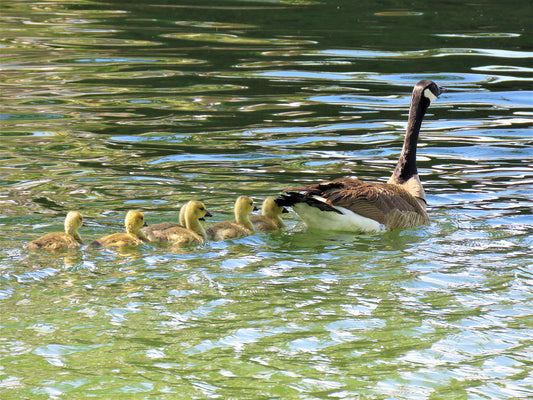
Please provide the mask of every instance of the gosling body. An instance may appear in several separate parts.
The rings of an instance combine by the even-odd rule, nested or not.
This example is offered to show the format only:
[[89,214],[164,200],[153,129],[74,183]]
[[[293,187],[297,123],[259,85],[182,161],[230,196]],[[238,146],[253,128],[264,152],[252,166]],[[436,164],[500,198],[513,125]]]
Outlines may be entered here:
[[[152,241],[157,241],[168,242],[178,246],[185,245],[202,245],[205,241],[206,233],[200,221],[204,221],[206,217],[212,216],[203,203],[199,201],[191,201],[186,206],[182,217],[185,223],[185,227],[180,224],[173,224],[165,229],[152,231],[146,236]],[[164,224],[156,224],[159,225],[166,225]]]
[[206,230],[206,234],[208,239],[217,241],[221,240],[232,239],[247,236],[254,232],[254,227],[250,219],[250,213],[257,210],[251,198],[246,196],[241,196],[236,200],[234,208],[235,220],[218,222]]
[[45,235],[24,245],[24,249],[35,250],[43,249],[48,250],[59,250],[63,249],[76,248],[83,244],[81,237],[78,232],[79,228],[83,225],[83,217],[81,213],[77,211],[70,211],[65,218],[64,226],[65,232],[52,232]]
[[145,224],[144,215],[142,212],[135,210],[131,210],[126,214],[125,221],[125,226],[126,232],[115,233],[94,241],[90,244],[93,246],[118,247],[137,246],[149,241],[145,234],[140,230]]
[[142,229],[143,233],[147,236],[150,241],[165,240],[161,238],[162,232],[168,229],[177,227],[186,228],[185,213],[187,206],[190,202],[185,204],[180,208],[179,219],[179,223],[171,222],[166,222],[150,225]]

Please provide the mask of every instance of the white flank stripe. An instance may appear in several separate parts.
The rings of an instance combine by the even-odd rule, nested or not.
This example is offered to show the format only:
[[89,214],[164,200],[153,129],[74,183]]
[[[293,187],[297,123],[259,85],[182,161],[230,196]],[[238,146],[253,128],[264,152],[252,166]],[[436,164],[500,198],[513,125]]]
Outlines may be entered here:
[[347,209],[340,207],[334,207],[343,213],[341,214],[329,211],[322,211],[305,203],[298,203],[293,206],[294,211],[302,218],[307,226],[312,229],[322,230],[354,232],[381,232],[386,230],[384,225],[374,220],[359,215]]

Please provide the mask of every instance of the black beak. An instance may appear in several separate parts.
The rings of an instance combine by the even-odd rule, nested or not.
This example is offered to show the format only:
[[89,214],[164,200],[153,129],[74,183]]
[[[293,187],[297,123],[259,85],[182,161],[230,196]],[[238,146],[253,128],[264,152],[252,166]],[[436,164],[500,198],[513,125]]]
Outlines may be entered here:
[[147,227],[148,226],[146,222],[144,222],[143,227]]
[[255,206],[254,205],[253,211],[258,211],[259,209]]
[[208,217],[212,217],[212,214],[208,211],[206,209],[206,213],[205,216]]
[[282,213],[289,213],[289,211],[284,207],[283,206]]
[[447,88],[438,86],[439,93],[437,94],[439,95],[448,90]]

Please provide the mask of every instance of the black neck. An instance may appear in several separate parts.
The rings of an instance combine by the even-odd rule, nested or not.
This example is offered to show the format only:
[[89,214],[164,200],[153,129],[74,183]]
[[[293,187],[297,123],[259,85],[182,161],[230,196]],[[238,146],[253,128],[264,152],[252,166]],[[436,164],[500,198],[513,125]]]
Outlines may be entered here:
[[417,143],[422,122],[426,111],[430,103],[420,92],[412,96],[407,127],[402,152],[399,159],[393,174],[393,180],[398,183],[404,183],[417,173],[416,160]]

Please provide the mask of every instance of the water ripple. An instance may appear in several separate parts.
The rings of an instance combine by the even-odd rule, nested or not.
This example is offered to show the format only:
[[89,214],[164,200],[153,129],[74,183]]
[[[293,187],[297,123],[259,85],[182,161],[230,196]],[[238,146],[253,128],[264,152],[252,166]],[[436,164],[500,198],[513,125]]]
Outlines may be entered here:
[[[1,6],[0,45],[3,51],[0,132],[0,233],[1,376],[0,398],[73,398],[125,396],[160,398],[244,398],[282,398],[431,398],[450,397],[525,398],[531,393],[531,350],[533,207],[531,49],[524,32],[530,4],[521,0],[509,8],[486,5],[482,13],[467,7],[459,15],[455,5],[436,1],[430,13],[409,5],[400,10],[378,4],[289,1],[260,4],[252,0],[190,4],[33,2],[17,1]],[[194,197],[202,200],[213,214],[204,225],[233,218],[234,198],[245,193],[259,202],[287,188],[348,175],[385,183],[396,163],[403,143],[412,86],[419,79],[432,79],[448,89],[431,105],[421,129],[417,168],[427,195],[430,224],[415,229],[379,234],[331,233],[325,236],[307,230],[295,213],[284,214],[285,228],[280,232],[255,234],[244,238],[177,250],[156,243],[119,251],[88,248],[57,254],[27,252],[22,245],[45,233],[62,230],[67,210],[81,209],[86,225],[80,229],[84,243],[122,229],[126,209],[143,209],[148,223],[177,221],[179,207]]]

